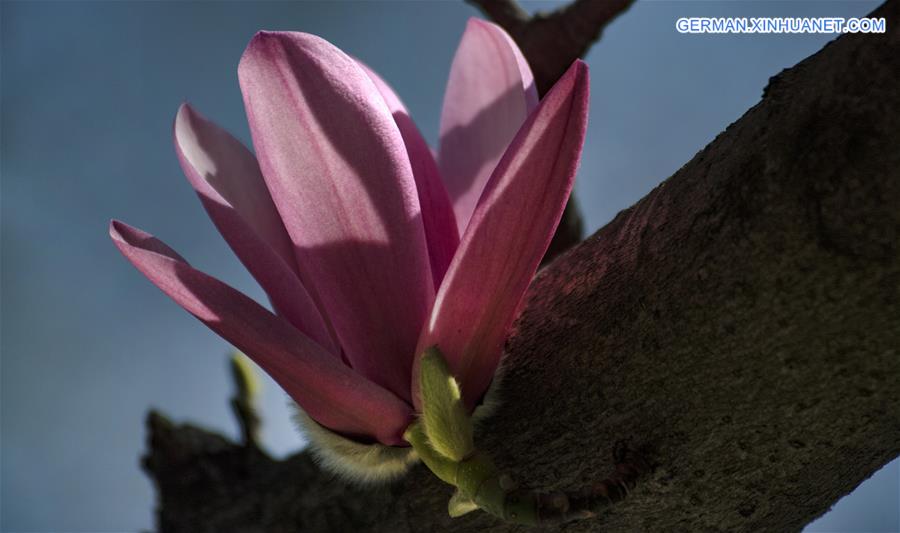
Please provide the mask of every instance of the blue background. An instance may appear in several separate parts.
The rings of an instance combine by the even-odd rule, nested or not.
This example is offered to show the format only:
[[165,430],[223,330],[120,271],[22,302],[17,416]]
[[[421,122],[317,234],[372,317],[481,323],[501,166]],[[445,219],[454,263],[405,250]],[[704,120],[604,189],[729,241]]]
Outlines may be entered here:
[[[4,531],[122,531],[152,528],[154,498],[151,484],[137,464],[145,445],[144,417],[149,407],[237,436],[227,403],[230,390],[225,355],[230,347],[172,303],[119,256],[106,235],[109,218],[120,218],[161,237],[195,264],[262,301],[262,294],[218,235],[180,171],[171,144],[171,125],[178,104],[186,99],[246,142],[249,138],[236,77],[236,64],[247,42],[258,29],[294,29],[319,34],[374,67],[396,88],[431,143],[435,141],[444,86],[451,58],[466,21],[477,10],[459,0],[442,2],[220,3],[156,2],[2,2],[1,105],[2,110],[2,394],[0,526]],[[863,16],[874,7],[872,2],[735,3],[725,2],[640,2],[611,26],[587,58],[592,74],[591,121],[577,191],[591,233],[670,175],[758,100],[769,77],[816,51],[833,36],[689,36],[676,33],[673,22],[680,16]],[[894,461],[810,527],[810,531],[900,531],[898,462]],[[264,395],[264,443],[279,456],[304,445],[289,421],[283,393],[269,381]],[[553,7],[527,3],[529,9]]]

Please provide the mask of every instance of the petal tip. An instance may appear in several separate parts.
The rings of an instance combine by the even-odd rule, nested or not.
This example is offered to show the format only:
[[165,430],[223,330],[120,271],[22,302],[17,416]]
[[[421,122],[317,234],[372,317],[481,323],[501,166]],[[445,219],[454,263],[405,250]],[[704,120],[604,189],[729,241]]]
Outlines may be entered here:
[[173,136],[177,148],[182,143],[180,137],[183,135],[185,128],[190,126],[191,123],[195,121],[198,114],[188,102],[184,101],[179,106],[173,122]]
[[328,41],[312,34],[300,32],[280,31],[271,31],[261,30],[256,33],[245,48],[238,65],[239,80],[242,84],[246,81],[252,81],[256,76],[251,73],[255,63],[261,62],[266,63],[283,60],[285,55],[290,52],[294,53],[298,52],[302,55],[317,55],[320,48],[324,46],[333,47]]
[[119,243],[130,245],[133,235],[141,232],[135,228],[123,222],[116,219],[111,219],[109,225],[109,234],[111,238]]
[[185,100],[180,103],[180,104],[177,110],[176,115],[176,121],[183,117],[187,119],[192,119],[199,115],[199,114],[189,101]]
[[580,59],[576,59],[570,68],[574,69],[576,78],[575,82],[576,86],[576,90],[578,90],[583,94],[583,98],[587,98],[588,96],[590,84],[590,70],[587,63]]
[[250,43],[252,44],[255,42],[262,42],[276,38],[279,32],[275,31],[267,30],[258,30],[251,39]]
[[251,39],[248,45],[248,49],[253,46],[264,46],[268,44],[278,42],[290,36],[299,34],[299,32],[276,31],[268,30],[258,30]]
[[265,53],[265,51],[270,45],[278,40],[278,32],[274,32],[265,30],[261,30],[256,32],[247,45],[240,59],[238,66],[239,77],[241,77],[245,70],[249,68],[249,63],[253,61],[261,55]]
[[108,232],[110,237],[114,240],[120,240],[119,232],[117,228],[119,221],[115,219],[110,219],[108,226]]
[[577,97],[581,99],[586,99],[589,92],[589,68],[587,63],[577,58],[560,78],[551,90],[557,87],[566,94],[573,95],[578,95]]
[[257,47],[288,41],[303,43],[304,42],[317,42],[326,40],[313,34],[302,32],[261,30],[256,32],[249,42],[246,50],[248,51]]
[[580,59],[576,59],[573,63],[573,67],[574,67],[579,77],[583,77],[587,78],[589,74],[589,65],[584,61]]
[[499,32],[504,35],[508,35],[508,33],[498,24],[476,17],[470,17],[467,22],[464,34],[472,32]]
[[125,223],[115,219],[111,219],[109,226],[109,235],[114,245],[118,248],[120,252],[125,253],[127,249],[134,246],[133,241],[133,234],[135,231],[139,231]]

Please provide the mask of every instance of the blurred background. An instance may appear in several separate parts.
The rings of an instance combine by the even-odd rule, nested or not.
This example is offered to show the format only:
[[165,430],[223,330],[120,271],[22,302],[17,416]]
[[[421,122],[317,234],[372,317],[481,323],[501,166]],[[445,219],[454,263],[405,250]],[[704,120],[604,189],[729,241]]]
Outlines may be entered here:
[[[259,29],[295,29],[320,35],[374,67],[396,88],[428,140],[434,144],[449,64],[468,17],[480,14],[461,0],[435,2],[1,2],[0,7],[0,83],[2,203],[2,355],[0,529],[7,531],[131,531],[153,528],[154,492],[138,461],[145,447],[144,417],[151,406],[180,421],[191,421],[236,438],[238,430],[227,406],[231,390],[226,361],[229,346],[169,300],[120,256],[106,235],[109,218],[120,218],[160,237],[196,265],[263,302],[263,294],[218,235],[180,171],[171,143],[172,120],[179,104],[185,100],[248,143],[249,136],[236,77],[237,62],[248,40]],[[832,36],[765,35],[703,36],[677,34],[673,23],[681,16],[863,16],[876,6],[874,2],[639,2],[611,25],[587,57],[592,77],[591,123],[576,191],[591,233],[675,171],[759,99],[768,78],[821,48]],[[806,530],[818,532],[900,532],[900,469],[894,460]],[[285,395],[269,380],[264,393],[264,445],[279,457],[305,445],[289,420]],[[547,2],[523,4],[530,11],[555,7]]]

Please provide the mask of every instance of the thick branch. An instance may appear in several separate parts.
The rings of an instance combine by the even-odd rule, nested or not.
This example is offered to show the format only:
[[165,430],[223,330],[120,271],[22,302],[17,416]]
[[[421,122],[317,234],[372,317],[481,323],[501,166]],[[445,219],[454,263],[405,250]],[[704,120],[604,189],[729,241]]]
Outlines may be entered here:
[[[480,447],[494,455],[503,470],[533,487],[567,491],[607,475],[613,446],[623,440],[648,451],[655,468],[626,499],[598,518],[570,526],[571,531],[787,531],[800,529],[900,452],[900,326],[900,92],[900,2],[892,0],[875,15],[887,17],[887,35],[846,35],[795,67],[773,78],[762,100],[668,180],[589,239],[548,266],[532,285],[526,307],[508,343],[503,405],[478,437]],[[196,429],[177,427],[152,414],[150,450],[145,465],[159,487],[161,528],[170,531],[512,531],[481,512],[450,521],[445,512],[451,489],[419,467],[396,485],[374,490],[348,488],[313,466],[304,452],[281,462]]]
[[[548,14],[539,13],[530,18],[515,0],[466,0],[478,7],[490,18],[505,29],[514,39],[522,50],[534,74],[536,87],[541,95],[548,91],[575,60],[585,55],[590,47],[599,37],[605,26],[630,6],[634,0],[577,0]],[[559,226],[544,258],[544,264],[581,241],[584,233],[583,220],[573,196],[567,205]]]

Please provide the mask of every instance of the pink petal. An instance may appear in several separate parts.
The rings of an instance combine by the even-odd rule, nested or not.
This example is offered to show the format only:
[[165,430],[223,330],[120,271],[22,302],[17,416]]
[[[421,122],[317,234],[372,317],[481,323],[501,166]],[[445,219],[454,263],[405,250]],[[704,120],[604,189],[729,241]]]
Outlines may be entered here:
[[272,314],[249,298],[225,284],[193,268],[171,248],[149,234],[114,220],[110,225],[110,234],[115,244],[127,259],[164,292],[198,319],[250,357],[264,369],[316,420],[335,431],[359,438],[373,438],[387,445],[403,445],[402,433],[411,421],[411,407],[395,395],[360,376],[342,364],[282,318]]
[[292,244],[264,182],[255,157],[235,138],[184,104],[179,108],[174,125],[175,146],[183,171],[194,188],[211,218],[228,243],[269,296],[276,311],[329,352],[340,357],[340,349],[316,305],[298,277]]
[[402,135],[412,167],[422,213],[432,272],[436,289],[440,283],[458,246],[459,236],[453,209],[432,152],[413,121],[403,103],[392,89],[377,73],[357,59],[358,63],[373,81],[383,97]]
[[[425,329],[416,353],[436,344],[442,350],[453,372],[461,381],[461,387],[467,406],[473,407],[490,383],[501,355],[507,332],[517,313],[518,307],[559,222],[573,184],[583,143],[587,121],[589,86],[587,65],[577,60],[550,91],[522,127],[498,165],[487,186],[438,293],[430,320]],[[418,402],[417,383],[412,397]]]
[[403,139],[379,91],[361,68],[345,54],[319,37],[300,33],[259,32],[249,44],[239,66],[240,83],[261,170],[293,244],[304,285],[317,294],[351,365],[359,372],[406,399],[409,394],[411,364],[418,334],[433,300],[434,289],[415,182]]
[[460,235],[464,233],[484,187],[501,156],[525,119],[537,104],[538,99],[531,71],[517,46],[505,31],[496,25],[473,18],[469,21],[453,61],[444,100],[440,130],[439,168],[453,203]]

